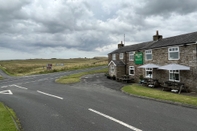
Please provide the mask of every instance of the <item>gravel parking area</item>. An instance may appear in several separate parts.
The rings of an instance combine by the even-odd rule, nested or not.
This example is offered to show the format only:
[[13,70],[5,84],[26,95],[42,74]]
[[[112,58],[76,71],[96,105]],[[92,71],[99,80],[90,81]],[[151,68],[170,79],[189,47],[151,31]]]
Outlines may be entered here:
[[123,86],[128,84],[126,83],[118,82],[114,80],[106,78],[106,76],[102,73],[99,74],[87,75],[81,78],[81,82],[84,83],[91,83],[89,84],[96,85],[94,84],[102,86],[115,90],[120,91]]
[[[114,80],[106,78],[106,76],[102,73],[98,74],[90,75],[87,75],[81,78],[81,82],[84,83],[88,83],[94,85],[104,86],[104,87],[119,91],[120,91],[122,87],[126,85],[130,84],[132,83],[126,83],[118,82]],[[185,95],[187,95],[197,97],[197,93],[195,92],[185,93],[187,92],[183,92],[180,94]],[[158,87],[159,88],[154,88],[157,90],[162,90],[162,88]]]

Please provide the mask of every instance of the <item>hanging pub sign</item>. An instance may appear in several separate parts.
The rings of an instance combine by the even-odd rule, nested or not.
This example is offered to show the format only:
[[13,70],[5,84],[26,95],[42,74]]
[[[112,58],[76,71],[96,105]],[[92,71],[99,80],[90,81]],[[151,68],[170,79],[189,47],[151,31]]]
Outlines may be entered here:
[[136,52],[134,56],[134,60],[136,65],[142,65],[143,63],[143,53],[141,52]]

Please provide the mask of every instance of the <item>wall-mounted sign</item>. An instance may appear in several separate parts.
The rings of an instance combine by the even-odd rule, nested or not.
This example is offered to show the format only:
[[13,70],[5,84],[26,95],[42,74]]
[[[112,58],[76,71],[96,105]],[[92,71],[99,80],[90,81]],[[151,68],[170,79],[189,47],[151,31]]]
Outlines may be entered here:
[[136,65],[142,65],[143,63],[143,53],[141,52],[136,52],[134,56],[134,60]]

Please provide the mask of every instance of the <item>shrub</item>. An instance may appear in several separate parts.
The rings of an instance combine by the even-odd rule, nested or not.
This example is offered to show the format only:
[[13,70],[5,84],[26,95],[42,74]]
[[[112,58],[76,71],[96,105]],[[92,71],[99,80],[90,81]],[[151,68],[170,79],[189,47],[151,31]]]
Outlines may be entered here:
[[114,74],[112,77],[113,80],[116,80],[116,76]]

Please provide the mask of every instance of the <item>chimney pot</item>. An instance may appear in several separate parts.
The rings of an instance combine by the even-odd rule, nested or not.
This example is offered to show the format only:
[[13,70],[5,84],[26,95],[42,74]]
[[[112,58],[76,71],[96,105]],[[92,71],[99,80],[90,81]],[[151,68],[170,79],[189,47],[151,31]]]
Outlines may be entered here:
[[153,36],[153,41],[156,41],[162,39],[164,37],[161,35],[159,35],[159,31],[157,29],[156,33],[157,34]]
[[122,41],[120,42],[122,43],[118,44],[118,49],[124,47],[124,45]]

